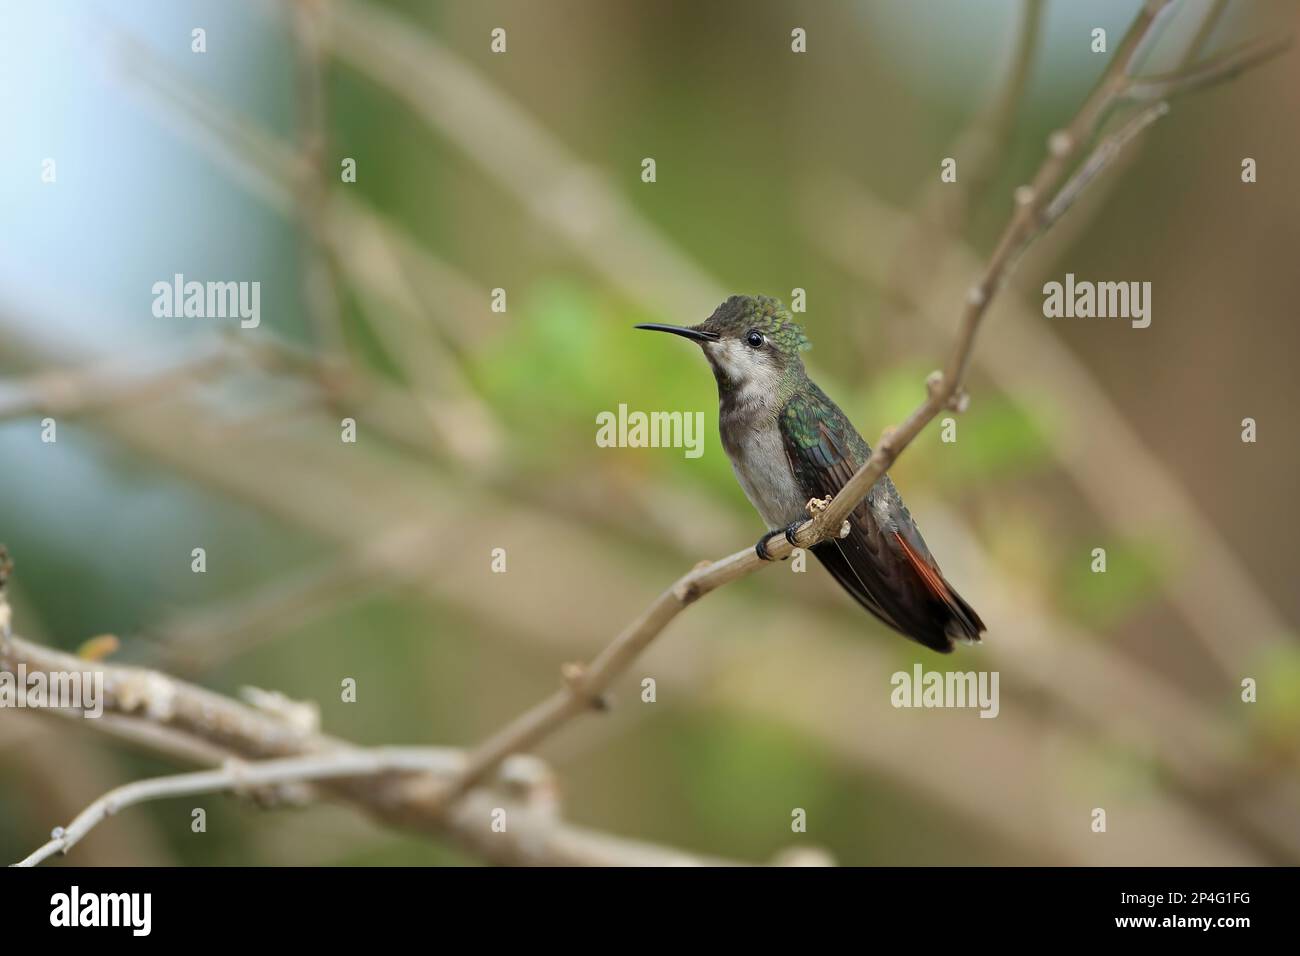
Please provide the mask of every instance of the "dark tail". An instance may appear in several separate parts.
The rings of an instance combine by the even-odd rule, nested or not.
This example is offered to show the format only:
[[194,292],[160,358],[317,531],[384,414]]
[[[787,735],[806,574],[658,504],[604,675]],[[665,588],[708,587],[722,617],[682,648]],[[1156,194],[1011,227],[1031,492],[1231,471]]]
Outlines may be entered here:
[[[903,559],[882,565],[865,559],[868,554],[854,536],[841,540],[829,540],[813,547],[813,552],[842,587],[862,606],[897,632],[937,652],[950,653],[955,643],[979,643],[985,626],[976,612],[948,583],[932,560],[927,561],[900,537],[896,557]],[[870,557],[883,557],[879,550]]]

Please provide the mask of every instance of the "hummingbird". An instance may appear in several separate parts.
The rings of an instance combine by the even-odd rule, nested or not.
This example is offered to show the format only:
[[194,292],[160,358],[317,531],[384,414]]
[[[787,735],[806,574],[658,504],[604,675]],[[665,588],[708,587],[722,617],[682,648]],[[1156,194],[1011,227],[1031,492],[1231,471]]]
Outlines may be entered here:
[[[872,450],[841,409],[808,377],[800,353],[812,344],[778,299],[732,295],[708,319],[692,327],[642,323],[635,328],[676,334],[698,343],[710,364],[719,390],[719,435],[739,483],[768,529],[754,547],[759,559],[774,560],[766,551],[770,539],[782,534],[795,545],[794,532],[808,519],[807,502],[835,495],[869,457]],[[946,580],[888,474],[883,476],[850,515],[848,535],[821,542],[810,549],[846,592],[889,627],[931,649],[947,654],[957,643],[978,644],[985,626],[976,612]]]

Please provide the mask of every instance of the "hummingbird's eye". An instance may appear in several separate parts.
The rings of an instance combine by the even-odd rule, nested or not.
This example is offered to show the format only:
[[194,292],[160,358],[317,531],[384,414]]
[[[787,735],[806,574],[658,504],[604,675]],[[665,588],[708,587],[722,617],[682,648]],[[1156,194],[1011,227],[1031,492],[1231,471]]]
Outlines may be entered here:
[[750,330],[747,335],[746,340],[750,347],[757,348],[761,347],[764,343],[764,336],[756,330]]

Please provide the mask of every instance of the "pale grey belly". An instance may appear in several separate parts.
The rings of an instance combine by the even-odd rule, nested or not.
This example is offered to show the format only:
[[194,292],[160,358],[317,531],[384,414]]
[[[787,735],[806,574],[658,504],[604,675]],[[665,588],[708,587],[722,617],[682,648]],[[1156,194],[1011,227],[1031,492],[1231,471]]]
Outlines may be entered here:
[[759,432],[746,432],[739,444],[727,448],[737,478],[746,495],[770,530],[785,527],[797,519],[807,517],[805,506],[806,500],[797,487],[792,475],[778,429],[773,425]]

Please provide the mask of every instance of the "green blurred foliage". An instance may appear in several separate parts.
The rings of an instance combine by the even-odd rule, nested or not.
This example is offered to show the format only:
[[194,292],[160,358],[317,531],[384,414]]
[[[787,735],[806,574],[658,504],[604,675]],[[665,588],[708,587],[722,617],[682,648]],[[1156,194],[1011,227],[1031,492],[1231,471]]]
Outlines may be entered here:
[[[1059,571],[1058,601],[1069,616],[1103,633],[1108,632],[1136,608],[1153,597],[1162,579],[1173,572],[1177,565],[1166,543],[1158,539],[1099,540],[1095,539],[1077,541],[1070,554],[1074,560],[1062,561]],[[1094,572],[1092,550],[1097,547],[1105,547],[1106,570]]]
[[[1286,635],[1287,641],[1273,647],[1252,664],[1245,676],[1256,678],[1257,686],[1257,701],[1247,709],[1251,724],[1261,740],[1271,748],[1289,750],[1293,758],[1300,755],[1300,742],[1297,738],[1297,730],[1300,726],[1300,652],[1295,635]],[[1240,699],[1241,688],[1237,688],[1237,699]]]

